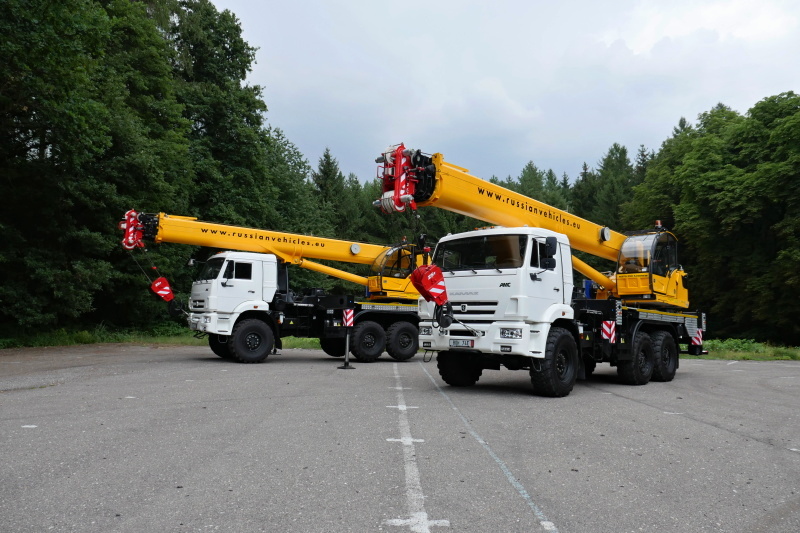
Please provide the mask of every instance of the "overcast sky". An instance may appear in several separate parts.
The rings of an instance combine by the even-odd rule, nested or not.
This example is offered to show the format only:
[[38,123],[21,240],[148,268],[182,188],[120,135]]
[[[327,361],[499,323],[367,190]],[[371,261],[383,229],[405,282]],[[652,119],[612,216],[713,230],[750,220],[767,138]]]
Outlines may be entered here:
[[230,9],[241,22],[245,41],[259,49],[248,82],[263,86],[269,124],[281,128],[314,167],[327,146],[345,175],[355,173],[363,182],[376,176],[374,159],[390,144],[402,143],[427,153],[442,152],[446,161],[468,168],[476,177],[517,176],[528,161],[574,180],[584,161],[594,168],[615,141],[627,147],[632,160],[641,144],[656,151],[682,116],[691,121],[720,102],[743,114],[762,98],[788,91],[800,91],[800,3],[796,0],[571,0],[428,0],[424,1],[314,0],[212,0],[219,10]]

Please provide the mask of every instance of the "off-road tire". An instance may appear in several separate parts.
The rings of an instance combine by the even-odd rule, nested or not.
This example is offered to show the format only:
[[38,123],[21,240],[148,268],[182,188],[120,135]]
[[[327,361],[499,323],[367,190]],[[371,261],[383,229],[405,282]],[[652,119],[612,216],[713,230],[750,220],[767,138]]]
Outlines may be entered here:
[[[233,359],[228,346],[228,336],[223,336],[216,334],[209,334],[208,339],[209,347],[214,354],[224,359],[232,360]],[[221,338],[225,338],[224,342]]]
[[386,342],[386,333],[382,327],[377,323],[373,321],[364,321],[357,324],[353,329],[351,336],[350,350],[353,355],[358,361],[366,363],[376,361],[384,351]]
[[550,397],[563,397],[568,395],[572,390],[576,381],[578,372],[578,352],[575,339],[568,330],[558,327],[552,327],[548,335],[546,347],[545,358],[532,366],[530,373],[531,381],[535,394]]
[[259,363],[263,361],[273,352],[274,344],[274,334],[270,327],[263,321],[256,319],[244,319],[237,323],[234,327],[231,335],[227,344],[232,357],[237,361],[241,363]]
[[328,355],[332,357],[343,357],[345,354],[346,342],[346,338],[321,338],[320,343],[321,349]]
[[386,350],[391,357],[398,361],[405,361],[410,359],[416,355],[419,345],[419,337],[418,328],[411,323],[406,321],[402,321],[392,324],[387,331]]
[[618,363],[617,368],[617,372],[623,383],[630,385],[644,385],[648,383],[652,377],[655,364],[655,356],[652,341],[649,335],[641,331],[635,334],[631,349],[634,359]]
[[673,336],[668,331],[656,331],[651,336],[654,354],[654,368],[651,380],[659,382],[668,382],[673,380],[678,366],[678,350]]

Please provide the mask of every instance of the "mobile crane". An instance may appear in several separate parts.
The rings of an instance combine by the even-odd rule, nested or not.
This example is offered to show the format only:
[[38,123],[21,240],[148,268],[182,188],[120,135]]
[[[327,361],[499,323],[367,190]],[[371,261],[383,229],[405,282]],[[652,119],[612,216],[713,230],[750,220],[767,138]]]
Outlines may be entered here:
[[[432,206],[463,214],[499,226],[446,236],[439,240],[430,265],[422,265],[412,277],[420,293],[420,344],[427,351],[438,352],[437,365],[443,380],[452,386],[470,386],[477,382],[484,369],[528,369],[535,392],[547,396],[565,396],[571,392],[576,379],[588,376],[601,361],[615,366],[622,381],[633,385],[672,380],[679,365],[679,346],[686,345],[685,353],[701,355],[706,320],[705,313],[689,311],[688,291],[683,282],[686,274],[678,262],[676,237],[657,223],[654,229],[621,234],[469,174],[465,168],[445,162],[441,153],[430,155],[399,145],[390,147],[376,161],[383,186],[382,197],[375,202],[386,213]],[[615,272],[603,273],[572,254],[572,248],[616,262]],[[574,291],[573,268],[587,278],[583,291]],[[444,293],[430,292],[437,283]]]
[[[145,242],[189,244],[228,250],[211,257],[192,286],[187,315],[188,326],[199,335],[208,335],[210,349],[219,356],[245,363],[260,363],[281,344],[280,338],[287,336],[319,338],[323,351],[334,357],[345,356],[346,334],[345,310],[353,310],[353,328],[350,348],[356,359],[363,362],[375,361],[385,350],[396,360],[408,360],[418,351],[417,307],[418,293],[408,278],[415,266],[416,250],[410,245],[385,246],[203,222],[193,217],[140,213],[130,209],[123,217],[119,227],[124,230],[123,247],[129,250],[145,247]],[[352,296],[326,294],[322,289],[305,289],[302,295],[296,295],[289,288],[289,264],[330,275],[365,287],[366,297],[358,301]],[[354,264],[371,265],[373,275],[365,277],[309,260],[321,259]],[[167,301],[173,298],[171,290],[158,285],[157,279],[152,288],[158,294],[161,288]]]

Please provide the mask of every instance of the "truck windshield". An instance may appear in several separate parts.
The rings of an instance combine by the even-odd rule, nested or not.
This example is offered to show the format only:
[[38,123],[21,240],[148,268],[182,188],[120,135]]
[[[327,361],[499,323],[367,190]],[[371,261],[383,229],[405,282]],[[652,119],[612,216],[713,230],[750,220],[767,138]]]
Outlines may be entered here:
[[527,239],[524,235],[490,235],[492,236],[472,237],[442,242],[438,244],[434,253],[433,262],[444,270],[449,271],[518,268],[522,266],[524,261]]
[[206,263],[200,275],[197,279],[197,281],[204,281],[216,279],[220,272],[223,266],[225,259],[223,258],[210,258]]

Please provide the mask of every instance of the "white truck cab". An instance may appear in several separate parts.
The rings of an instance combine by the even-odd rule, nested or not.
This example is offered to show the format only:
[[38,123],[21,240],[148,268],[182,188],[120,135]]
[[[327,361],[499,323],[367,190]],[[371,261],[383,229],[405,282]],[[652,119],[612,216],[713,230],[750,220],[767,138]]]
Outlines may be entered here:
[[544,358],[550,327],[559,319],[573,320],[574,314],[571,304],[573,281],[570,246],[565,235],[538,228],[509,228],[495,227],[443,237],[437,245],[433,257],[433,263],[442,269],[455,323],[443,328],[435,319],[435,306],[433,302],[419,301],[420,327],[420,345],[424,350],[469,352],[523,356],[531,358]]
[[257,310],[267,311],[278,289],[278,273],[277,260],[274,255],[245,252],[226,251],[211,257],[206,263],[200,275],[193,284],[190,299],[188,322],[191,329],[206,333],[222,335],[230,335],[239,315],[246,311]]

